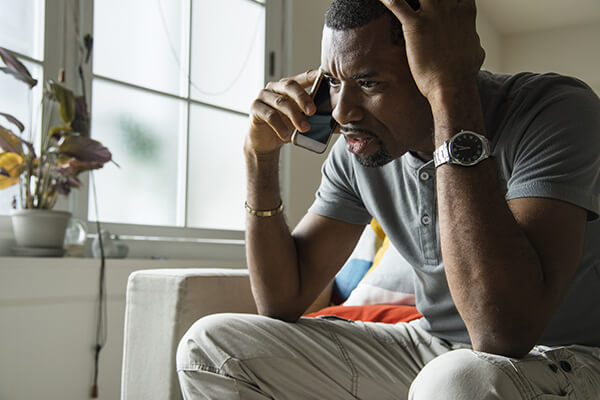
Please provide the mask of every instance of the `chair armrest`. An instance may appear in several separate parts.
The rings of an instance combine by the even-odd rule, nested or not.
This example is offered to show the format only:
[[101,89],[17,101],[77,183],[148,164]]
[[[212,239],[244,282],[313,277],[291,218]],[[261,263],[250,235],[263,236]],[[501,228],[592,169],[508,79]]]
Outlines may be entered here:
[[256,313],[256,307],[250,291],[248,270],[219,268],[221,269],[161,269],[136,271],[130,275],[127,286],[124,337],[121,394],[121,400],[177,400],[181,398],[175,367],[175,356],[178,343],[182,336],[195,321],[205,315],[223,312],[235,312]]

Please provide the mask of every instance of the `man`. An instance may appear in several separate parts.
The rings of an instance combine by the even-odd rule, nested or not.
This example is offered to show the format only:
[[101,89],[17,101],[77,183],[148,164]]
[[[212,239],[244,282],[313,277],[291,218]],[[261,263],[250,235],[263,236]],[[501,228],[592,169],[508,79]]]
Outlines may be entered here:
[[[283,218],[278,181],[279,149],[289,140],[293,129],[308,130],[306,117],[316,110],[305,90],[316,76],[315,70],[267,85],[252,106],[250,128],[245,145],[248,174],[247,256],[253,293],[261,316],[217,315],[201,319],[182,340],[178,354],[178,371],[185,398],[238,399],[548,399],[553,398],[600,399],[600,298],[599,253],[600,225],[595,221],[600,211],[600,101],[582,82],[554,75],[497,76],[479,71],[484,56],[475,27],[474,0],[421,0],[419,7],[404,0],[335,0],[327,13],[323,35],[321,68],[329,79],[334,117],[345,139],[337,142],[323,168],[323,179],[311,210],[290,234]],[[365,224],[376,217],[396,248],[414,266],[416,303],[423,319],[394,325],[299,318],[332,278],[354,247]]]

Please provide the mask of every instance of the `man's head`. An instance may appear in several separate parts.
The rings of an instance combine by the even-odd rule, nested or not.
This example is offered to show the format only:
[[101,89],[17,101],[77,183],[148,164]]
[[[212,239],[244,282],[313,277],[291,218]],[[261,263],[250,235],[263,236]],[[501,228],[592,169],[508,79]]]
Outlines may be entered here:
[[[333,111],[333,115],[346,139],[349,151],[353,152],[361,164],[371,167],[381,166],[410,150],[418,152],[430,152],[432,146],[430,133],[431,129],[431,113],[427,102],[416,87],[407,62],[401,24],[391,12],[378,0],[334,0],[326,14],[322,48],[322,68],[330,80]],[[418,2],[411,0],[413,8],[418,7]]]
[[[392,44],[403,44],[403,40],[402,25],[387,8],[378,0],[335,0],[330,6],[325,16],[325,25],[330,28],[337,30],[343,30],[361,27],[383,16],[387,16],[392,19],[392,23],[390,31]],[[412,8],[416,10],[420,7],[419,0],[406,0]]]
[[402,44],[403,40],[402,25],[393,15],[379,0],[336,0],[330,6],[325,15],[325,25],[330,28],[337,30],[343,30],[359,28],[385,15],[392,19],[392,22],[390,31],[392,44]]

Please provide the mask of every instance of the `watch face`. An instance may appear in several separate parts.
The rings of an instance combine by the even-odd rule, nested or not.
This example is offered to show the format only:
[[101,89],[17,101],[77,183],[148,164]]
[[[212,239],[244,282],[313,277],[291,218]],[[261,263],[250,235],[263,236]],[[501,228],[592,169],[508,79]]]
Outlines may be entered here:
[[476,135],[469,133],[462,133],[454,137],[450,143],[449,150],[451,157],[460,163],[466,165],[471,165],[477,162],[483,154],[484,150],[482,141]]

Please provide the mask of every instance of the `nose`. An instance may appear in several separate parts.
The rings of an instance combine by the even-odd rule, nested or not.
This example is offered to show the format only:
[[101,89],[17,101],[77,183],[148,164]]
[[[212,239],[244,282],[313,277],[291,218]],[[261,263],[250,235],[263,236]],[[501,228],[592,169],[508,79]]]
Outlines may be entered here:
[[360,93],[352,93],[352,91],[342,86],[337,93],[333,93],[331,96],[332,108],[332,115],[333,117],[339,125],[345,125],[354,122],[362,121],[364,115],[364,111],[360,103]]

